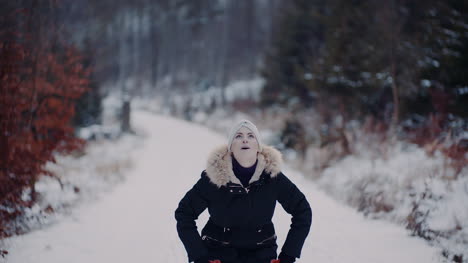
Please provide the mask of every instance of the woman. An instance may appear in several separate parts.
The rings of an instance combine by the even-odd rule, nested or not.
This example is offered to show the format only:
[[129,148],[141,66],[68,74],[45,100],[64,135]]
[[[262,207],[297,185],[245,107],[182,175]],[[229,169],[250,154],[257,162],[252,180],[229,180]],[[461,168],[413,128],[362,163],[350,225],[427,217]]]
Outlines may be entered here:
[[[229,135],[228,145],[215,150],[209,157],[206,170],[202,172],[201,177],[191,190],[186,193],[175,212],[178,234],[188,254],[189,262],[202,263],[269,263],[273,262],[290,263],[300,257],[301,250],[311,225],[312,212],[308,202],[303,194],[281,171],[282,158],[280,153],[275,149],[261,144],[259,133],[255,125],[249,121],[245,120],[234,125]],[[275,230],[271,222],[277,200],[287,212],[292,215],[292,224],[277,261],[276,252],[277,248]],[[207,207],[210,215],[209,220],[199,235],[195,221]]]

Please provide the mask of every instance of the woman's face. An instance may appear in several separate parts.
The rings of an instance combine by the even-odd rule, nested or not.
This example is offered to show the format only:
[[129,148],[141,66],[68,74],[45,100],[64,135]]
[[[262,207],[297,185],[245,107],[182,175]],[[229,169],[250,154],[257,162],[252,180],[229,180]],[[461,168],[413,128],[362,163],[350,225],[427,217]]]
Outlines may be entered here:
[[235,136],[231,145],[231,150],[236,158],[236,159],[248,157],[256,157],[259,147],[257,140],[253,132],[249,129],[245,127],[241,127],[237,132]]

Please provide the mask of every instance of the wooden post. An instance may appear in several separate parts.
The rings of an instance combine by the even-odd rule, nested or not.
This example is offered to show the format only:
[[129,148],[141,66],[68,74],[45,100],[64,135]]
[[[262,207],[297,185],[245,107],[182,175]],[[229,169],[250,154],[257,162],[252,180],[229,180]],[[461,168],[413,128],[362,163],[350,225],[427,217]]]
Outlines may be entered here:
[[122,133],[126,133],[131,132],[130,117],[131,108],[130,105],[130,100],[128,99],[124,99],[122,107],[121,122],[121,131]]

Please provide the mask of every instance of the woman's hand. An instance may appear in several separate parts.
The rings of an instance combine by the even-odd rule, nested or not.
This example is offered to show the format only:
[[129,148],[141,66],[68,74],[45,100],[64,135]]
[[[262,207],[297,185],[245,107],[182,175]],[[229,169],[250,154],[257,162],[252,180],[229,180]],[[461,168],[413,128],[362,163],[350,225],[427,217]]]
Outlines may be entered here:
[[282,258],[278,259],[271,260],[271,263],[291,263],[295,262],[295,261],[294,257],[293,259],[287,258],[283,258],[281,259]]
[[201,258],[197,260],[194,261],[194,263],[222,263],[221,261],[217,259],[213,260],[214,259],[209,259],[206,257],[202,257],[204,258]]
[[295,257],[292,257],[286,254],[282,253],[281,252],[278,258],[278,261],[276,262],[271,262],[274,263],[294,263],[296,259]]

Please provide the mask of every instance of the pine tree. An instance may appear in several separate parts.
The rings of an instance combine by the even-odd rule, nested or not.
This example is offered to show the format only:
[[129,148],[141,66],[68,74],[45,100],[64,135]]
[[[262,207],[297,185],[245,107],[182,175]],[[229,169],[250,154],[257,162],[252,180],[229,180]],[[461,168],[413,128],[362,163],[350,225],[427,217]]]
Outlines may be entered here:
[[313,77],[308,83],[308,88],[317,94],[319,103],[325,104],[324,108],[348,118],[358,116],[365,110],[364,106],[372,92],[376,92],[370,76],[374,66],[372,52],[376,49],[372,36],[372,7],[369,1],[346,1],[336,0],[327,2],[327,11],[322,22],[325,31],[322,49],[318,57],[307,59],[313,69]]
[[449,113],[463,118],[468,118],[468,92],[466,88],[468,85],[468,77],[466,73],[468,70],[468,38],[466,26],[468,23],[468,4],[462,1],[450,1],[444,2],[434,1],[430,1],[424,15],[424,29],[425,37],[422,42],[425,52],[425,58],[422,65],[422,72],[420,79],[422,90],[417,98],[409,98],[407,111],[425,115],[432,113],[443,114],[447,119]]
[[102,102],[102,96],[100,87],[97,81],[94,69],[95,52],[93,51],[90,41],[85,41],[84,50],[85,55],[82,64],[86,70],[90,71],[88,89],[80,98],[76,103],[75,110],[76,113],[73,119],[73,123],[75,127],[86,127],[95,124],[101,124]]
[[281,16],[277,31],[273,33],[272,46],[267,53],[265,61],[265,66],[262,73],[266,81],[262,93],[262,105],[269,106],[276,104],[285,105],[310,105],[313,99],[312,95],[305,84],[304,79],[308,79],[311,69],[307,61],[309,57],[313,57],[319,49],[320,41],[322,37],[322,31],[321,24],[317,22],[322,18],[320,12],[324,1],[296,0],[286,4],[283,8],[284,12]]

